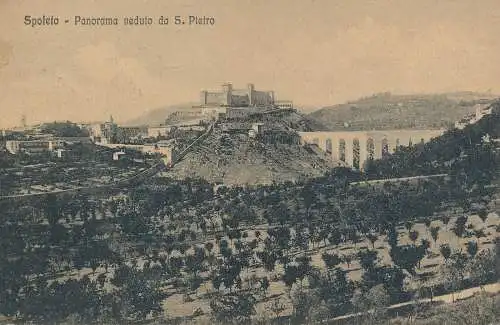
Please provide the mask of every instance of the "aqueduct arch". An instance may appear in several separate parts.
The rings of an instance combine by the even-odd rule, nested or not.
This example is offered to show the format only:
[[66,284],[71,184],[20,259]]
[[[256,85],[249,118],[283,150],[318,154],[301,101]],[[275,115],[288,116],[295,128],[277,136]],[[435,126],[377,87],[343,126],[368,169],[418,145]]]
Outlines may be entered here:
[[339,147],[338,160],[345,162],[346,162],[346,142],[344,139],[340,139],[339,142]]
[[340,132],[299,132],[302,143],[316,144],[321,149],[331,156],[333,160],[338,162],[342,161],[348,165],[362,170],[365,163],[368,159],[380,159],[395,152],[399,146],[410,145],[428,141],[433,138],[442,135],[445,130],[387,130],[385,131],[362,131]]

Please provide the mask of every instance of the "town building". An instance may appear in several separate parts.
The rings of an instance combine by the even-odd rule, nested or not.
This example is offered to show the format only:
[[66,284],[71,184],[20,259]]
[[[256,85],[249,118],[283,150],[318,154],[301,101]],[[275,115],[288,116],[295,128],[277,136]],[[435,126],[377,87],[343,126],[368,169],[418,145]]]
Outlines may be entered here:
[[170,127],[169,127],[165,125],[160,125],[158,126],[149,126],[147,130],[147,136],[150,138],[163,137],[167,135],[170,131]]
[[116,143],[118,131],[118,125],[114,121],[112,115],[109,121],[102,123],[97,123],[89,125],[88,128],[91,140],[96,143]]
[[46,152],[56,152],[58,157],[62,158],[63,153],[62,152],[67,150],[68,146],[75,144],[79,144],[89,142],[91,140],[87,137],[54,137],[50,135],[48,136],[41,136],[38,138],[27,140],[7,140],[5,143],[6,150],[12,154],[17,154],[21,152],[29,154],[38,154]]
[[63,145],[63,141],[57,140],[30,140],[22,141],[14,140],[10,140],[5,143],[6,150],[13,154],[17,154],[23,152],[29,154],[37,154],[45,152],[53,151]]
[[258,136],[258,134],[262,134],[264,127],[264,123],[253,123],[251,127],[251,131],[252,129]]
[[60,149],[56,149],[57,157],[60,158],[64,158],[64,154],[65,156],[64,152],[67,150],[63,149],[59,148]]
[[111,143],[136,143],[149,136],[149,130],[148,126],[120,126],[114,122],[112,115],[109,121],[102,123],[96,123],[87,125],[87,129],[89,133],[91,140],[95,143],[104,143],[102,144]]
[[258,107],[228,107],[227,109],[226,107],[226,112],[225,117],[230,119],[245,118],[253,114],[255,114],[261,111]]
[[113,160],[120,160],[120,152],[124,152],[123,149],[135,150],[143,153],[147,155],[156,155],[160,156],[167,166],[175,161],[177,152],[172,141],[159,141],[158,143],[152,144],[136,145],[138,144],[119,144],[99,143],[99,145],[109,148],[114,149],[121,150],[113,153]]
[[148,126],[118,126],[116,129],[116,142],[121,143],[133,143],[139,141],[148,136]]
[[274,106],[279,109],[293,109],[293,102],[288,100],[284,101],[276,101]]

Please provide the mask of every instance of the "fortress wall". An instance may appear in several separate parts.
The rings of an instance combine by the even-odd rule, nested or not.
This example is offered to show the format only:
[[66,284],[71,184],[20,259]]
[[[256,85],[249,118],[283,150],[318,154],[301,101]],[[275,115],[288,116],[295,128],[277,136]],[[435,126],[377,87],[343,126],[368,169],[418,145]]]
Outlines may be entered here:
[[260,106],[273,104],[273,99],[270,93],[269,92],[259,91],[255,91],[255,89],[252,93],[252,103],[255,105]]
[[222,105],[226,104],[225,98],[225,94],[220,92],[206,92],[206,99],[204,105]]
[[235,95],[234,93],[231,97],[231,105],[234,106],[242,106],[244,107],[249,105],[251,103],[247,94],[239,95]]

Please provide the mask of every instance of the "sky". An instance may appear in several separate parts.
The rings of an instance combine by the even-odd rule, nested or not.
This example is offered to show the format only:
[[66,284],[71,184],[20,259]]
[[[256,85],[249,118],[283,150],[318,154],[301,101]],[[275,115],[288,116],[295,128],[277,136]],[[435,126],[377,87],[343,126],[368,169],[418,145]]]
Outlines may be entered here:
[[[197,101],[201,89],[217,90],[223,82],[232,82],[235,88],[244,87],[251,81],[258,89],[275,91],[278,99],[293,100],[296,105],[320,107],[339,103],[380,92],[407,93],[431,93],[463,90],[500,92],[500,0],[311,0],[97,0],[0,0],[0,127],[19,125],[23,114],[29,123],[58,120],[87,121],[105,120],[112,114],[119,123],[132,119],[158,107]],[[120,26],[73,26],[75,15],[119,18]],[[184,16],[193,15],[214,17],[215,25],[174,25],[172,20],[175,15]],[[23,25],[25,16],[60,16],[60,25],[33,27]],[[123,26],[123,17],[137,16],[151,16],[155,22],[152,26]],[[161,26],[156,21],[161,15],[170,17],[169,25]]]

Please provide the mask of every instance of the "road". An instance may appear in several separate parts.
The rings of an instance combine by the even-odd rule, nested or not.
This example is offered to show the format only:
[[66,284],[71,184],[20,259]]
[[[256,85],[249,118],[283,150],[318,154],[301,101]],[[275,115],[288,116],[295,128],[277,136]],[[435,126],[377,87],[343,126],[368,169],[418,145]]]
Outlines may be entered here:
[[351,182],[350,185],[351,185],[372,184],[390,182],[398,182],[410,180],[423,179],[436,178],[445,177],[449,175],[447,174],[436,174],[432,175],[425,175],[409,177],[393,178],[385,179],[381,179],[369,180],[365,181]]
[[[452,303],[461,300],[469,298],[481,292],[481,287],[475,287],[467,289],[461,290],[456,292],[438,296],[435,296],[432,300],[432,302],[430,298],[415,300],[417,301],[410,301],[389,306],[386,310],[390,310],[416,304],[435,302]],[[499,282],[483,286],[484,292],[495,294],[500,293],[500,284]],[[358,317],[374,311],[372,310],[366,312],[360,313],[355,313],[341,316],[328,320],[328,322],[333,321],[350,319],[351,318]]]

